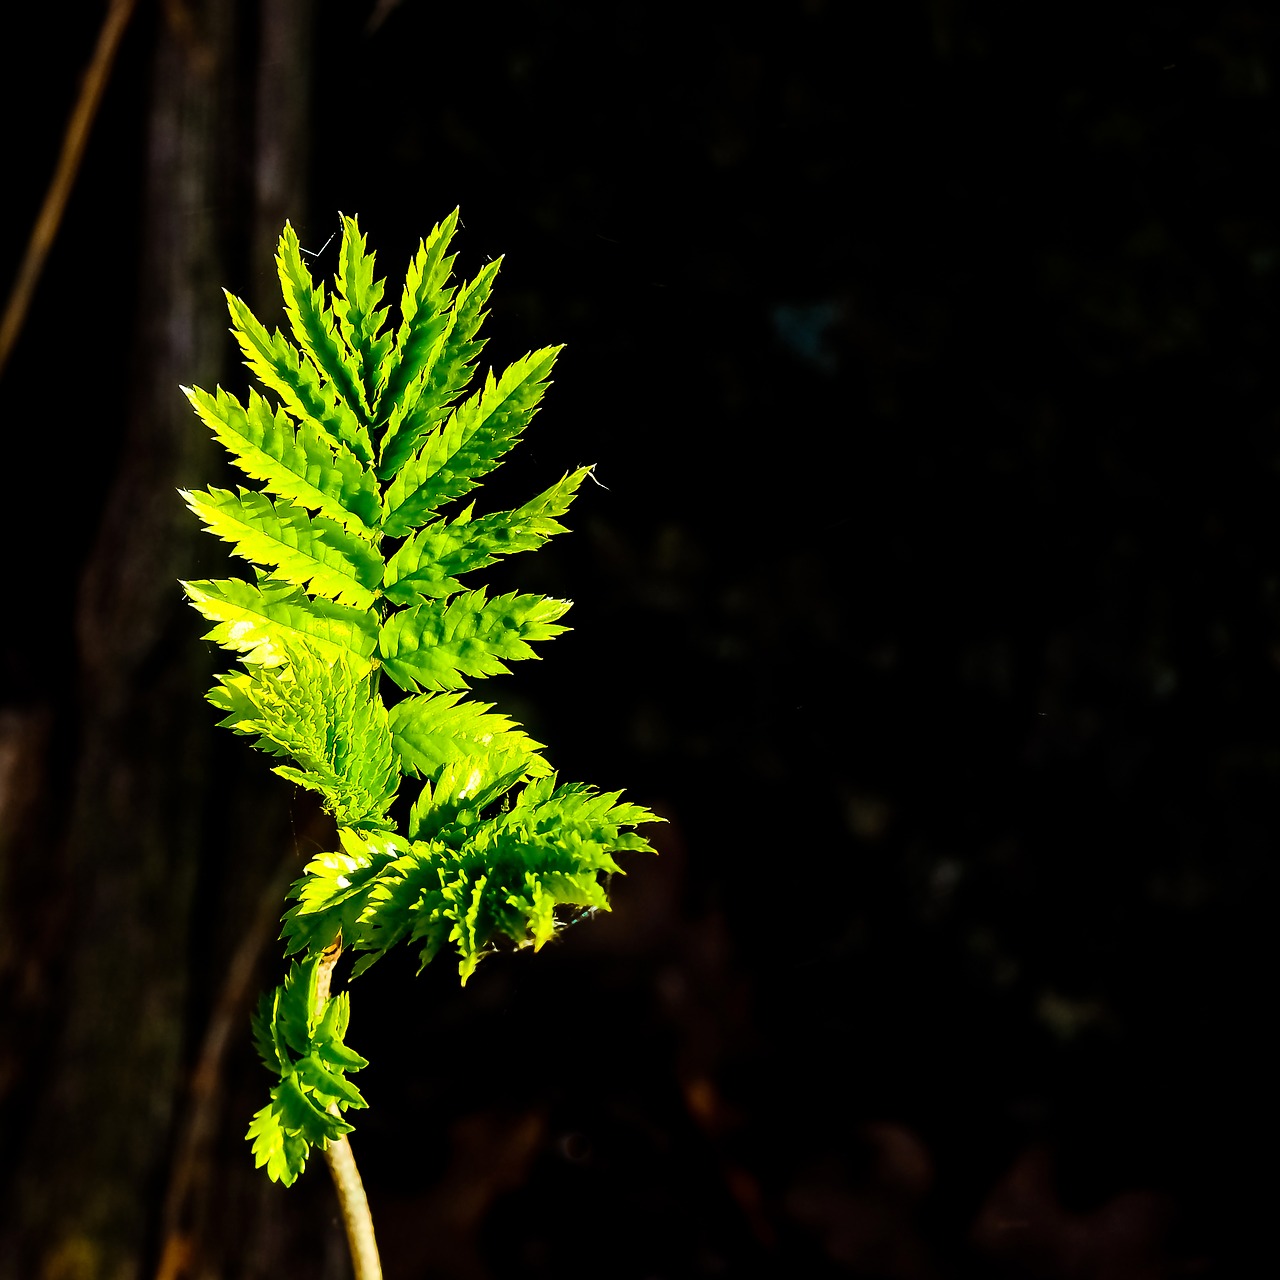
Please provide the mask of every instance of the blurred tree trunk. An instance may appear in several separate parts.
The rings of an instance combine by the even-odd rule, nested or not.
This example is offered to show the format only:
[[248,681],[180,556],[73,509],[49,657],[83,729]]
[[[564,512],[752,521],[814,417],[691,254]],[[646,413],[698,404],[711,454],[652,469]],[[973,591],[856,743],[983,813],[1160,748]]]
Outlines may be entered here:
[[[349,1266],[340,1230],[323,1231],[325,1209],[332,1216],[331,1192],[326,1184],[282,1203],[282,1191],[255,1168],[243,1137],[250,1115],[265,1099],[269,1080],[253,1060],[249,1101],[229,1078],[228,1063],[248,1056],[249,1014],[262,986],[277,979],[260,962],[277,937],[285,890],[303,863],[295,848],[325,837],[313,827],[319,811],[304,801],[294,806],[292,840],[283,822],[285,793],[254,758],[250,775],[215,800],[223,809],[218,826],[230,833],[212,853],[218,863],[206,880],[208,910],[202,913],[193,939],[206,967],[204,1001],[198,1003],[192,1066],[178,1121],[164,1202],[156,1280],[178,1280],[189,1275],[232,1277],[315,1272],[300,1261],[297,1228],[337,1260],[337,1275]],[[308,167],[313,0],[261,0],[255,11],[257,62],[252,74],[254,90],[251,155],[252,200],[247,219],[249,236],[247,302],[271,329],[284,317],[273,255],[285,219],[297,225],[305,218]],[[232,352],[218,289],[208,294],[219,308],[218,350]],[[324,1196],[324,1209],[313,1213],[316,1189]]]
[[198,698],[208,658],[184,637],[186,619],[175,578],[190,571],[196,529],[174,491],[209,475],[211,442],[193,426],[179,383],[215,384],[226,347],[218,286],[224,276],[218,246],[219,181],[234,9],[222,0],[187,0],[166,7],[158,31],[147,157],[140,315],[127,425],[114,481],[83,578],[76,619],[81,707],[64,857],[70,900],[65,911],[58,1031],[33,1109],[17,1177],[18,1239],[4,1242],[20,1276],[133,1278],[143,1273],[162,1188],[183,1058],[190,958],[189,929],[206,805],[209,720]]
[[[6,1158],[0,1171],[0,1276],[65,1280],[289,1272],[297,1244],[241,1140],[246,1119],[226,1105],[227,1050],[247,1040],[247,1011],[257,986],[256,955],[275,935],[286,830],[283,804],[264,814],[254,788],[227,787],[225,744],[218,759],[213,716],[201,698],[218,657],[194,640],[200,623],[183,603],[177,579],[217,571],[216,554],[174,491],[216,479],[219,453],[180,393],[180,385],[220,383],[233,354],[220,287],[247,273],[225,260],[224,243],[249,243],[249,300],[266,312],[280,305],[272,258],[280,226],[305,214],[313,0],[166,0],[156,27],[142,219],[143,262],[133,364],[110,491],[97,532],[72,531],[91,542],[75,611],[78,705],[61,719],[48,704],[0,709],[0,931],[18,922],[0,942],[0,974],[17,994],[0,1002],[0,1100],[4,1105]],[[234,1127],[232,1150],[214,1143]],[[105,335],[125,350],[129,333]],[[237,32],[237,17],[258,25]]]
[[313,0],[262,0],[260,24],[260,48],[257,71],[254,159],[254,211],[250,255],[251,277],[249,301],[261,316],[282,306],[273,258],[280,232],[287,218],[297,226],[305,217],[307,176],[309,169],[309,136]]

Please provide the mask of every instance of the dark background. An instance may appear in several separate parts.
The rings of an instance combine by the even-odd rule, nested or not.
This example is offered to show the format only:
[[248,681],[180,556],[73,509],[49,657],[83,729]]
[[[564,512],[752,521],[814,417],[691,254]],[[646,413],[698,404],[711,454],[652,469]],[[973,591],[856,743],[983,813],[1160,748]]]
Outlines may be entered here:
[[[338,210],[359,215],[394,295],[418,238],[457,204],[462,275],[503,253],[483,358],[499,367],[536,345],[567,343],[542,414],[480,501],[517,504],[582,462],[599,464],[561,539],[487,579],[574,598],[573,632],[478,693],[521,718],[561,770],[657,809],[659,858],[630,858],[615,907],[542,952],[489,958],[464,991],[445,959],[415,980],[410,956],[388,959],[354,986],[350,1042],[370,1059],[355,1137],[389,1277],[1144,1277],[1253,1275],[1275,1256],[1278,1122],[1272,1049],[1280,664],[1277,114],[1280,19],[1263,3],[1021,4],[975,2],[678,4],[143,0],[128,31],[35,306],[1,384],[8,582],[0,718],[0,1273],[20,1277],[343,1276],[348,1266],[321,1162],[288,1192],[255,1175],[241,1134],[268,1086],[247,1041],[247,1004],[279,971],[272,924],[282,885],[331,837],[322,818],[214,721],[201,696],[219,663],[174,582],[222,570],[173,490],[228,479],[176,384],[243,388],[218,286],[278,314],[269,258],[285,215],[331,277]],[[5,276],[15,271],[105,6],[83,3],[7,10]]]

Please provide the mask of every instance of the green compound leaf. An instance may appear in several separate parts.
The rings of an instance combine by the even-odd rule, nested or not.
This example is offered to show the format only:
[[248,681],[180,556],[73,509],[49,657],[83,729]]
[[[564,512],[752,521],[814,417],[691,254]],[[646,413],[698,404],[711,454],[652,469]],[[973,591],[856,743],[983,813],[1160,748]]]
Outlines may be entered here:
[[305,510],[281,498],[274,502],[265,494],[240,489],[237,493],[212,488],[206,492],[179,491],[191,509],[215,535],[232,544],[238,556],[272,571],[273,578],[309,588],[312,593],[365,611],[373,605],[384,568],[381,556],[367,541],[346,531],[338,522],[322,517],[310,517]]
[[374,279],[375,255],[366,252],[365,237],[360,233],[356,219],[344,217],[335,298],[332,307],[342,339],[359,373],[359,386],[367,420],[371,420],[368,408],[376,404],[378,392],[386,372],[385,363],[392,344],[392,336],[388,333],[380,336],[389,308],[378,308],[384,292],[384,281]]
[[459,216],[456,208],[420,245],[407,273],[400,304],[402,321],[387,361],[387,376],[379,394],[378,417],[388,419],[396,415],[383,438],[381,448],[385,455],[405,419],[424,395],[437,361],[447,356],[448,339],[457,316],[449,308],[455,291],[447,285],[455,258],[447,252]]
[[308,1142],[300,1133],[287,1132],[281,1120],[280,1113],[283,1107],[277,1100],[277,1086],[272,1092],[272,1100],[255,1114],[246,1135],[251,1144],[251,1151],[257,1168],[265,1167],[269,1178],[286,1186],[291,1185],[304,1169],[310,1149]]
[[218,624],[204,636],[240,654],[246,663],[273,666],[284,664],[288,644],[309,643],[328,662],[347,656],[367,667],[377,646],[377,619],[373,614],[322,600],[311,599],[293,584],[267,578],[255,586],[238,579],[192,581],[181,584],[196,608],[208,619]]
[[487,601],[482,590],[459,595],[448,601],[434,601],[395,613],[382,627],[378,641],[383,667],[392,680],[407,690],[421,688],[442,690],[467,688],[466,678],[502,674],[508,670],[504,661],[535,657],[528,643],[550,638],[568,629],[554,622],[569,609],[571,602],[539,596],[509,594]]
[[364,462],[373,462],[372,449],[368,433],[369,409],[360,379],[361,371],[357,358],[349,351],[335,330],[335,314],[325,304],[324,289],[315,287],[301,256],[299,242],[291,226],[287,222],[279,242],[276,261],[285,301],[286,314],[299,347],[312,362],[337,398],[338,414],[323,423]]
[[[338,847],[314,855],[292,887],[280,934],[291,963],[282,984],[264,997],[253,1020],[254,1042],[275,1083],[248,1130],[255,1162],[278,1182],[293,1183],[311,1152],[351,1130],[346,1113],[365,1104],[348,1075],[367,1064],[345,1041],[350,1006],[345,993],[319,1000],[318,967],[328,948],[352,948],[358,974],[399,941],[416,945],[423,963],[452,948],[464,982],[483,955],[503,945],[540,947],[587,909],[607,909],[606,879],[618,871],[616,854],[651,848],[631,828],[656,820],[647,810],[577,784],[559,787],[540,745],[491,705],[463,697],[469,680],[499,673],[560,631],[568,600],[463,589],[462,580],[501,557],[535,549],[555,534],[590,469],[572,471],[520,508],[486,514],[442,509],[471,492],[517,442],[541,403],[559,348],[545,347],[472,385],[484,341],[477,336],[500,264],[493,261],[460,288],[451,283],[456,210],[419,243],[399,295],[399,319],[389,325],[386,289],[356,218],[343,217],[337,277],[331,294],[312,280],[291,226],[280,237],[277,262],[291,337],[269,332],[241,300],[228,295],[233,335],[267,397],[185,389],[193,408],[254,487],[187,489],[181,495],[206,528],[255,569],[251,577],[184,582],[189,600],[212,626],[206,636],[238,657],[208,695],[224,726],[251,739],[285,780],[315,792],[338,827]],[[400,786],[405,774],[418,780],[412,804]]]
[[369,461],[366,444],[362,443],[360,426],[347,402],[333,394],[327,381],[308,355],[304,355],[277,330],[270,336],[243,301],[226,292],[233,332],[250,368],[265,386],[279,395],[290,415],[302,421],[317,424],[334,441],[348,441],[364,461]]
[[328,665],[298,644],[283,648],[287,665],[281,670],[259,669],[220,677],[220,685],[209,696],[214,705],[229,713],[223,724],[239,733],[257,736],[256,746],[275,756],[290,756],[302,767],[276,766],[275,773],[319,793],[339,824],[349,827],[388,827],[386,813],[399,787],[399,759],[393,747],[387,712],[381,700],[369,696],[367,670],[343,654]]
[[320,1000],[317,986],[322,953],[317,952],[305,961],[292,964],[283,984],[262,997],[253,1019],[254,1039],[264,1063],[278,1078],[268,1105],[256,1112],[247,1134],[257,1167],[265,1166],[270,1177],[289,1186],[302,1173],[311,1148],[324,1146],[353,1128],[340,1114],[348,1107],[363,1108],[368,1104],[344,1073],[368,1066],[367,1061],[344,1044],[349,1017],[349,1001],[346,992]]
[[433,782],[426,781],[410,813],[407,829],[414,840],[464,832],[477,821],[481,810],[494,803],[528,775],[528,758],[521,753],[486,752],[452,759],[439,770]]
[[339,828],[342,851],[321,854],[308,863],[303,876],[290,888],[290,895],[298,904],[285,913],[282,935],[291,954],[304,949],[323,951],[340,936],[350,941],[360,934],[359,924],[375,882],[389,866],[409,849],[409,842],[393,834],[381,832],[362,832]]
[[523,757],[527,760],[526,771],[530,777],[549,775],[551,769],[538,753],[543,746],[526,735],[507,717],[492,712],[492,704],[461,700],[461,693],[438,693],[404,698],[390,710],[389,719],[393,747],[399,758],[403,772],[437,781],[440,770],[448,763],[467,756],[489,753]]
[[552,536],[565,530],[556,517],[564,514],[590,468],[583,468],[571,473],[522,508],[473,519],[471,505],[451,522],[438,521],[427,526],[406,540],[386,565],[383,591],[388,599],[401,604],[415,604],[427,599],[446,596],[462,589],[457,576],[489,565],[500,557],[535,549]]
[[487,265],[475,278],[461,289],[454,301],[440,339],[440,346],[413,385],[406,390],[398,418],[399,428],[384,440],[377,473],[382,480],[396,475],[424,435],[446,417],[450,408],[472,377],[474,364],[485,343],[472,340],[485,315],[483,308],[500,265],[500,259]]
[[486,820],[469,811],[425,842],[416,840],[407,854],[386,864],[368,894],[355,945],[380,952],[404,937],[422,944],[421,959],[424,965],[450,943],[459,957],[459,973],[464,983],[485,953],[499,940],[540,948],[565,925],[555,912],[562,907],[608,909],[607,895],[600,878],[621,871],[612,854],[624,851],[652,851],[648,842],[622,828],[657,819],[639,806],[618,803],[618,793],[602,794],[579,784],[557,787],[552,776],[528,785],[507,811]]
[[234,397],[219,389],[215,397],[197,388],[183,388],[193,407],[232,456],[232,460],[249,478],[263,481],[268,491],[310,510],[317,510],[355,532],[371,538],[380,518],[381,499],[375,478],[351,452],[325,438],[312,420],[304,420],[295,427],[284,409],[274,411],[252,390],[247,409]]
[[431,434],[390,483],[384,497],[383,530],[391,536],[403,536],[425,522],[439,506],[474,489],[480,477],[493,469],[515,443],[533,416],[547,388],[547,379],[561,347],[535,351],[507,368],[497,381],[490,372],[483,390],[465,401],[442,425]]

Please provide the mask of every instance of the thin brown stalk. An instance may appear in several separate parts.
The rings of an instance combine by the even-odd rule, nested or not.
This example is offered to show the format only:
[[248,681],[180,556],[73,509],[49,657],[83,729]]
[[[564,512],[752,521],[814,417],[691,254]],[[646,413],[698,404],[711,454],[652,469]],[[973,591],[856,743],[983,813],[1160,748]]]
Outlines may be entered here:
[[48,254],[56,236],[122,36],[135,7],[136,0],[111,0],[93,55],[80,87],[80,92],[65,132],[59,160],[31,234],[0,323],[0,375],[4,369],[15,345]]
[[[382,1280],[382,1272],[370,1210],[356,1163],[346,1134],[327,1144],[324,1153],[337,1193],[353,1265],[354,1280]],[[317,1002],[321,1005],[329,996],[333,971],[342,950],[340,938],[324,954],[318,971]]]

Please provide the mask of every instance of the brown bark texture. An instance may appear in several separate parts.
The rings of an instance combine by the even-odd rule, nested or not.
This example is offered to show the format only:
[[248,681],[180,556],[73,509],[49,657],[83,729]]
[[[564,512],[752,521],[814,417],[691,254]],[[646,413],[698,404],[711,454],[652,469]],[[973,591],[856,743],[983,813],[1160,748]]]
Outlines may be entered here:
[[[97,526],[71,530],[87,545],[74,612],[75,693],[61,710],[36,697],[0,709],[0,1090],[0,1134],[6,1150],[0,1217],[0,1276],[121,1279],[192,1274],[211,1194],[234,1198],[259,1177],[243,1154],[227,1179],[210,1166],[221,1156],[210,1135],[228,1125],[241,1137],[240,1115],[226,1116],[224,1072],[229,1045],[244,1041],[248,1009],[260,981],[258,956],[272,936],[287,876],[285,832],[210,791],[216,730],[200,693],[209,686],[213,659],[183,601],[177,580],[211,570],[196,525],[175,492],[218,477],[216,450],[178,388],[224,382],[230,355],[221,287],[231,279],[226,246],[251,209],[255,243],[301,210],[310,0],[269,0],[249,8],[218,0],[173,0],[129,37],[153,44],[141,206],[141,266],[134,332],[118,322],[106,338],[120,350],[118,395],[120,433]],[[8,377],[25,377],[20,349]],[[29,350],[49,338],[28,328]]]

